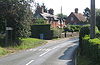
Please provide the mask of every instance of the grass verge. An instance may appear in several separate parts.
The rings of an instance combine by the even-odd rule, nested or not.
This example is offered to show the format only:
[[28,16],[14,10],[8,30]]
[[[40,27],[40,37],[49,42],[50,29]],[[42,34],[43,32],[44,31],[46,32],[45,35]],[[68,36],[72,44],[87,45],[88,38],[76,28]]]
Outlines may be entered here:
[[0,47],[0,56],[2,56],[8,54],[13,53],[19,50],[23,50],[31,48],[34,48],[45,44],[48,43],[44,40],[32,38],[21,38],[23,39],[19,39],[21,40],[21,44],[18,46],[10,47],[4,48]]
[[47,43],[46,41],[40,39],[30,38],[25,38],[21,39],[21,45],[15,47],[13,48],[21,50],[24,49],[35,48],[35,47],[43,45]]
[[9,51],[5,49],[0,47],[0,56],[6,55],[8,52]]

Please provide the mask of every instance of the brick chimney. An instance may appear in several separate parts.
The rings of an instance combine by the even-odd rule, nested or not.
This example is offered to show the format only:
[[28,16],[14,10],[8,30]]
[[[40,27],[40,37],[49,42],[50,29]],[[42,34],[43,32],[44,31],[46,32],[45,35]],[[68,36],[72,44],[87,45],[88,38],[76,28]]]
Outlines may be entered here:
[[45,7],[44,2],[41,7],[42,9],[42,13],[46,12],[45,11]]
[[75,13],[78,13],[78,8],[75,8]]

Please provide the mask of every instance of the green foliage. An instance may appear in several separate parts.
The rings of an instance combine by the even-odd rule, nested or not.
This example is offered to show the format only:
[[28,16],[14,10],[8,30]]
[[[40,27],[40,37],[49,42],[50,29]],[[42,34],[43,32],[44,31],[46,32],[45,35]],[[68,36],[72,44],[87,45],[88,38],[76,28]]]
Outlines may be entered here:
[[79,32],[82,26],[78,25],[66,25],[68,26],[64,28],[65,31],[72,32]]
[[59,14],[56,15],[60,18],[65,18],[66,20],[67,16],[68,15]]
[[99,30],[100,30],[100,9],[96,9],[96,24]]
[[[86,37],[85,35],[82,39],[82,42],[80,43],[81,45],[80,49],[82,50],[80,50],[82,57],[84,55],[85,56],[90,59],[91,59],[93,65],[94,64],[96,63],[98,65],[100,64],[99,62],[100,58],[100,52],[99,54],[100,48],[100,39],[99,38],[91,39],[90,38],[88,34]],[[91,65],[91,64],[90,63],[90,65]]]
[[81,38],[85,36],[85,35],[89,35],[90,33],[90,25],[86,25],[84,26],[80,29],[79,36]]
[[95,65],[93,64],[92,63],[91,59],[88,58],[84,56],[77,56],[77,65]]
[[0,56],[7,54],[9,52],[5,49],[0,47]]
[[[6,55],[6,54],[15,52],[16,50],[24,50],[25,49],[33,48],[38,46],[40,46],[45,44],[48,43],[45,40],[41,40],[41,39],[35,39],[35,38],[20,38],[21,41],[20,43],[21,43],[21,45],[17,45],[17,46],[10,46],[9,48],[7,47],[7,50],[6,47],[5,48],[0,47],[0,56],[2,56],[2,55]],[[10,49],[9,49],[10,48]]]
[[[10,27],[14,28],[13,29],[12,31],[12,35],[13,39],[12,37],[13,41],[13,43],[17,43],[19,37],[29,37],[31,33],[30,28],[31,30],[32,18],[33,14],[30,8],[30,6],[29,2],[32,2],[29,0],[30,1],[24,0],[0,0],[0,25],[2,25],[0,28],[0,30],[4,31],[5,30],[5,26]],[[9,33],[9,31],[8,31],[8,38],[12,38],[11,37],[10,35],[11,33]]]
[[53,30],[53,38],[60,38],[61,36],[61,32],[62,34],[63,30],[64,29],[56,28],[51,29]]
[[20,39],[21,41],[21,45],[14,47],[16,49],[27,49],[36,47],[44,44],[47,43],[46,41],[38,39],[32,38],[24,38]]
[[100,31],[96,31],[96,35],[95,36],[96,38],[100,38]]
[[46,21],[44,19],[40,18],[38,19],[36,19],[34,23],[35,24],[46,24]]

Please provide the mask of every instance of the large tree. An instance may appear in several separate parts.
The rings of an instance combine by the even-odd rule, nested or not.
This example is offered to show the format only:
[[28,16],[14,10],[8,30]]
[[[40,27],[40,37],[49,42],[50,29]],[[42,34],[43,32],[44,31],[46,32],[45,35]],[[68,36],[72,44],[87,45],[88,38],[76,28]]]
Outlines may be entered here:
[[[13,28],[12,32],[12,37],[14,38],[12,38],[15,43],[19,37],[29,37],[31,33],[30,28],[30,27],[32,23],[32,13],[30,8],[30,4],[28,4],[32,1],[30,0],[31,1],[27,0],[0,0],[0,23],[4,24],[2,26],[2,27],[6,27],[4,26]],[[10,35],[9,37],[9,30],[8,32],[8,38],[11,37]]]

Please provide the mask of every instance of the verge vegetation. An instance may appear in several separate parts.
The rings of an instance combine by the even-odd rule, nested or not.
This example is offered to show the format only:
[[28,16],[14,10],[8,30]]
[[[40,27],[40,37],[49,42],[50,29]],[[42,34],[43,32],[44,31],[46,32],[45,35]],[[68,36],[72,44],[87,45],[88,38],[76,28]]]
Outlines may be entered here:
[[80,41],[79,47],[78,56],[76,57],[78,57],[77,61],[77,65],[100,65],[100,61],[99,63],[100,59],[100,32],[97,28],[96,26],[96,33],[95,37],[97,38],[91,39],[90,38],[90,34],[89,36],[90,32],[89,26],[84,26],[86,27],[81,28],[80,32],[80,36],[79,39],[80,37],[79,43]]
[[21,41],[21,45],[13,46],[7,47],[3,48],[5,47],[0,47],[0,56],[2,56],[10,53],[14,53],[15,51],[29,49],[29,48],[33,48],[46,44],[48,42],[45,41],[40,39],[30,38],[24,38],[20,39]]

